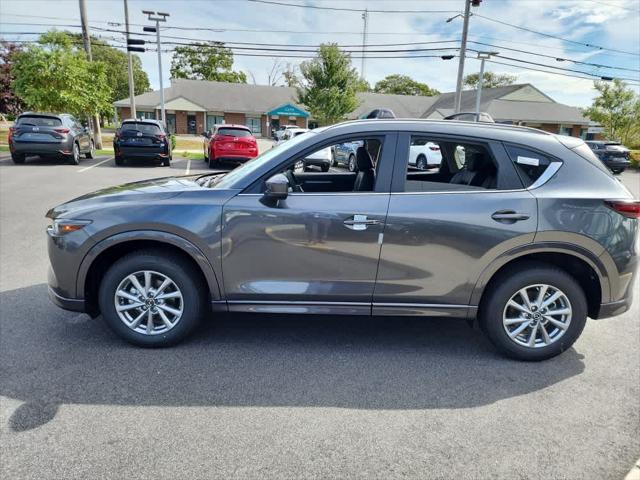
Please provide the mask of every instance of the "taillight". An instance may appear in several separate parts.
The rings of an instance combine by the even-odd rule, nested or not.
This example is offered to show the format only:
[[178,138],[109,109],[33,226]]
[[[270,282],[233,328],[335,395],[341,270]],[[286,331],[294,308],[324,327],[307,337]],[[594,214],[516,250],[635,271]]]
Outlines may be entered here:
[[606,201],[605,204],[610,208],[620,214],[628,218],[640,219],[640,201],[620,201],[614,200],[612,201]]
[[440,147],[436,146],[430,146],[429,149],[433,151],[439,151],[440,149]]
[[70,129],[68,128],[55,128],[54,131],[61,134],[68,134],[70,131]]
[[213,138],[214,143],[215,142],[222,141],[224,140],[224,136],[219,135],[215,135]]
[[13,134],[15,131],[15,127],[11,127],[9,128],[8,139],[11,140],[13,136]]
[[156,138],[161,141],[165,141],[166,139],[166,135],[162,134],[159,134],[155,135]]
[[116,139],[120,139],[122,135],[120,130],[116,130],[115,133],[115,137]]

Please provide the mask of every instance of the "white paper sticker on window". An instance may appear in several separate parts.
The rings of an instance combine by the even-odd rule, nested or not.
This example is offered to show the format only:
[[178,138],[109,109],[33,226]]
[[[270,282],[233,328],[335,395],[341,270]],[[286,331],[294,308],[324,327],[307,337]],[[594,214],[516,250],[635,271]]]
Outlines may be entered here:
[[522,156],[518,156],[516,162],[520,164],[535,166],[539,166],[540,162],[541,161],[537,158],[528,157]]

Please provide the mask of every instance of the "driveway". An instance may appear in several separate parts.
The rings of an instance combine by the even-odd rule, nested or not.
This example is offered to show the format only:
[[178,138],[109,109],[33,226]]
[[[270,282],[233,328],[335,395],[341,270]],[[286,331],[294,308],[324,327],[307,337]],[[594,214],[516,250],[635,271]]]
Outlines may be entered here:
[[[140,166],[114,167],[112,159],[101,157],[75,166],[36,161],[16,167],[6,156],[0,157],[0,456],[3,478],[152,478],[156,479],[199,478],[388,478],[621,479],[640,455],[640,301],[625,315],[602,321],[589,321],[581,338],[565,354],[543,363],[523,363],[500,358],[480,333],[461,321],[402,318],[323,317],[224,315],[203,324],[190,341],[171,349],[143,350],[122,343],[100,320],[55,308],[46,297],[45,211],[50,207],[72,197],[110,185],[160,176],[206,171],[203,161],[176,160],[170,168]],[[640,176],[630,171],[621,178],[639,195]]]

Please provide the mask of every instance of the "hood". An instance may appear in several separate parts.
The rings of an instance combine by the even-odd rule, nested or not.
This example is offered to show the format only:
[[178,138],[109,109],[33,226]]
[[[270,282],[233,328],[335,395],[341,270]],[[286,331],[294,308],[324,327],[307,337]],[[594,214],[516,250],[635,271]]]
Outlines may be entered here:
[[111,204],[123,202],[139,201],[143,194],[145,202],[155,202],[167,199],[188,191],[200,191],[204,189],[196,180],[203,175],[196,175],[177,177],[168,177],[134,182],[102,189],[76,198],[50,209],[45,216],[49,218],[57,218],[72,210],[76,213],[82,210],[92,209],[103,204]]

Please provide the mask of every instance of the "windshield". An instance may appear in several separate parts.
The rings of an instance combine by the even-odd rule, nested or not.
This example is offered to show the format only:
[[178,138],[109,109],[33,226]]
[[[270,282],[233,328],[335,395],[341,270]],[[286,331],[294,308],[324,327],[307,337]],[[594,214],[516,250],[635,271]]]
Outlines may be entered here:
[[297,136],[288,141],[267,150],[258,156],[232,171],[223,177],[213,188],[217,188],[222,189],[229,188],[241,178],[252,173],[268,162],[277,155],[295,146],[309,138],[310,135],[316,135],[312,132],[306,132],[305,134]]

